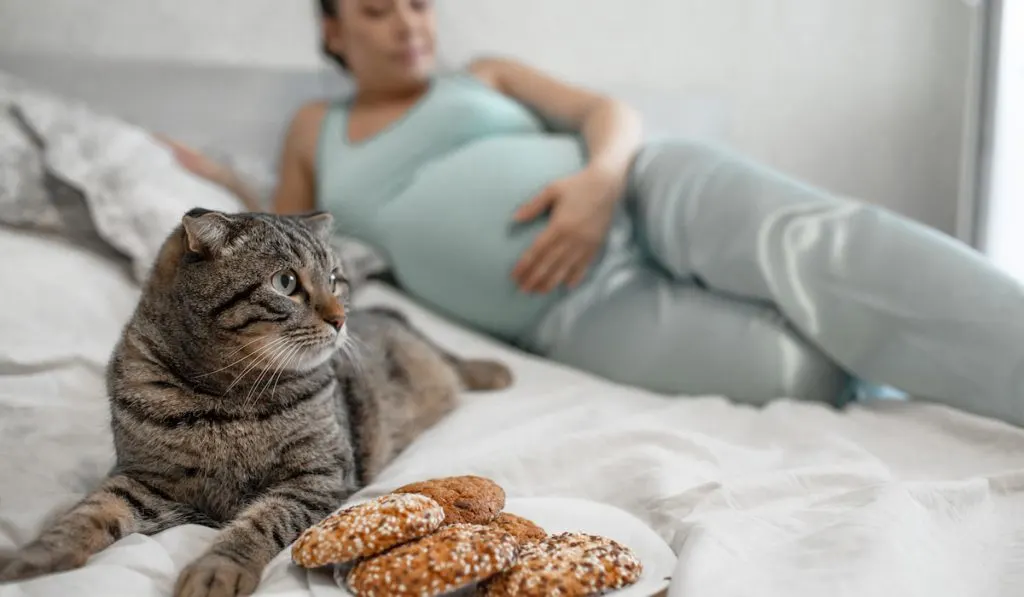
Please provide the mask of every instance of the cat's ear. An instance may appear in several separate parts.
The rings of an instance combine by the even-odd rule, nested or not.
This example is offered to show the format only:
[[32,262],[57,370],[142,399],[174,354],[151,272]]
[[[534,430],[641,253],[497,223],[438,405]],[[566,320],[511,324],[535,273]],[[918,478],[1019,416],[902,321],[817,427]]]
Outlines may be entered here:
[[334,228],[334,219],[330,212],[313,212],[299,217],[301,222],[317,237],[324,242],[328,242],[333,234]]
[[228,239],[231,228],[231,221],[225,214],[200,208],[196,208],[189,211],[182,219],[182,226],[185,233],[187,248],[191,252],[211,256],[217,254],[225,245]]

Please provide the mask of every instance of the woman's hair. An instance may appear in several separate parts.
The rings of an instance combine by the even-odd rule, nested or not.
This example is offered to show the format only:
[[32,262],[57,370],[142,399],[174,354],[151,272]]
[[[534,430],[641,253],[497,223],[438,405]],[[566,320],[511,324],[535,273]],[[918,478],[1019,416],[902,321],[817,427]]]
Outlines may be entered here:
[[[319,0],[319,5],[322,18],[336,18],[338,15],[338,4],[341,0]],[[338,65],[343,70],[348,70],[347,62],[342,55],[332,52],[329,48],[326,40],[322,40],[321,50],[323,54]]]

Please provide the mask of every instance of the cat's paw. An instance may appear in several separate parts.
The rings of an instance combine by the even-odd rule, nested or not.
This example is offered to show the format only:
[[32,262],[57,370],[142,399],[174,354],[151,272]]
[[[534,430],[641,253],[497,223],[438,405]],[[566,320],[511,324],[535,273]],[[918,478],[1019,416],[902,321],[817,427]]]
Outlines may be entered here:
[[259,574],[227,557],[214,554],[206,554],[185,568],[179,577],[174,592],[174,597],[233,597],[252,594],[259,583]]
[[47,551],[40,549],[26,549],[21,551],[10,551],[0,552],[0,583],[24,581],[41,576],[71,570],[83,566],[88,559],[87,555],[68,552]]

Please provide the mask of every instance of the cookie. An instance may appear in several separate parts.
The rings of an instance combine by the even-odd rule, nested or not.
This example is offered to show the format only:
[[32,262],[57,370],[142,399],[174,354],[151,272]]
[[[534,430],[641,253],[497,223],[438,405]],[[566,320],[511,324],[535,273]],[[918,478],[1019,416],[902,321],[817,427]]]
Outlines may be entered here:
[[547,532],[542,528],[529,520],[511,513],[503,512],[497,516],[497,518],[489,524],[501,529],[513,536],[520,544],[531,542],[539,541],[547,537]]
[[404,494],[413,493],[428,496],[441,505],[445,512],[445,524],[467,523],[484,525],[493,521],[505,506],[505,491],[491,479],[471,475],[442,478],[409,484],[397,489],[392,492]]
[[458,523],[447,526],[424,538],[401,545],[385,553],[357,563],[348,574],[346,583],[351,591],[359,597],[404,596],[430,597],[455,591],[486,579],[508,569],[514,562],[517,550],[516,540],[498,527]]
[[445,517],[444,509],[429,497],[418,494],[388,494],[375,499],[339,510],[303,532],[292,546],[292,560],[301,567],[312,568],[333,564],[342,564],[358,558],[373,556],[400,544],[426,536],[440,527]]
[[580,533],[563,533],[521,546],[516,564],[483,584],[478,593],[488,597],[526,597],[556,595],[564,597],[581,597],[618,589],[636,583],[642,572],[642,565],[628,548],[608,538]]

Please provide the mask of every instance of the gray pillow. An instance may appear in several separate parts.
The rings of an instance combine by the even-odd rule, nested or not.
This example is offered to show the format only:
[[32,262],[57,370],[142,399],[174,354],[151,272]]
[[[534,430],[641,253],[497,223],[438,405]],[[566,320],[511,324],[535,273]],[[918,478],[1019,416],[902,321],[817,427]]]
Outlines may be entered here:
[[81,247],[108,257],[127,262],[128,256],[118,251],[101,237],[93,222],[85,197],[81,190],[55,174],[45,161],[45,142],[33,128],[16,105],[8,103],[0,108],[0,223],[16,228],[57,235]]

